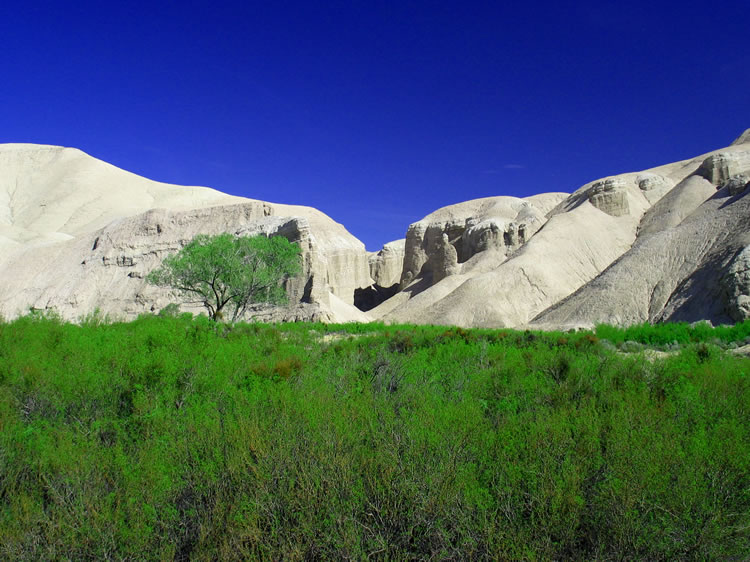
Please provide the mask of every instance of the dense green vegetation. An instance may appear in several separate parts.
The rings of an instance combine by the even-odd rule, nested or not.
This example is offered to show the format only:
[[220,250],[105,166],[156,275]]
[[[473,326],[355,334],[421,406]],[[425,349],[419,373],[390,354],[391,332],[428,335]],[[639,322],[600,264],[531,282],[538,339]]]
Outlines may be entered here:
[[713,327],[707,322],[699,322],[694,324],[680,323],[650,324],[648,323],[621,328],[605,325],[601,325],[596,328],[596,335],[600,338],[604,338],[611,342],[619,344],[629,341],[662,347],[691,343],[705,343],[709,342],[719,346],[750,342],[750,322],[739,323],[734,325],[724,325]]
[[[626,331],[600,326],[595,333],[542,333],[373,325],[354,326],[223,324],[187,316],[143,317],[132,323],[103,323],[93,316],[78,326],[35,316],[0,324],[0,559],[422,559],[746,559],[750,550],[750,361],[721,350],[750,334],[750,323],[721,331],[685,326],[639,327]],[[617,351],[628,339],[645,344],[683,344],[664,358]]]

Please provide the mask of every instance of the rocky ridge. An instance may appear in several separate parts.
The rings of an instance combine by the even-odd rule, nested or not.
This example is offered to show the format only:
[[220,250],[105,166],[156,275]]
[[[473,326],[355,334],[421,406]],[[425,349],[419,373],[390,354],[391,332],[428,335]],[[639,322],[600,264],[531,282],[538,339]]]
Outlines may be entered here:
[[729,146],[694,158],[646,170],[597,179],[570,193],[547,193],[527,198],[491,197],[447,206],[408,226],[405,237],[370,253],[344,227],[317,210],[229,196],[208,188],[172,186],[141,178],[72,149],[34,145],[0,145],[0,314],[9,318],[32,309],[52,309],[72,320],[98,309],[125,318],[159,310],[175,299],[169,291],[145,284],[144,276],[198,233],[220,233],[280,235],[300,244],[303,251],[303,274],[287,286],[293,302],[288,308],[256,308],[252,316],[264,320],[382,321],[446,324],[465,326],[567,328],[605,322],[621,324],[675,320],[727,322],[750,318],[750,129]]
[[596,323],[628,324],[644,322],[709,320],[714,323],[736,322],[750,318],[750,201],[747,195],[750,190],[750,134],[746,133],[730,147],[704,157],[693,173],[686,177],[644,216],[636,239],[630,249],[595,279],[535,318],[532,326],[590,326]]
[[198,233],[220,233],[281,235],[301,245],[303,258],[303,275],[289,286],[295,308],[263,312],[268,318],[302,318],[329,321],[367,320],[353,305],[354,289],[372,284],[364,245],[342,226],[314,208],[276,204],[230,196],[208,188],[176,186],[154,182],[116,168],[74,149],[33,145],[1,145],[0,150],[0,260],[0,314],[10,318],[32,309],[53,310],[71,320],[98,310],[119,317],[131,318],[142,312],[157,311],[175,298],[169,291],[148,285],[143,277],[167,255],[176,252]]
[[[566,197],[539,219],[533,235],[503,252],[481,251],[461,265],[465,231],[457,235],[455,222],[444,218],[467,204],[452,205],[412,225],[407,233],[402,291],[372,311],[371,315],[393,322],[417,322],[495,327],[506,326],[569,327],[603,321],[622,323],[664,319],[705,318],[714,321],[746,319],[745,262],[738,257],[731,269],[727,256],[720,264],[721,286],[712,292],[724,295],[718,300],[708,296],[702,299],[714,304],[701,303],[698,280],[703,278],[693,268],[703,263],[686,244],[701,248],[713,244],[712,258],[723,251],[728,257],[740,251],[750,226],[743,202],[734,206],[717,204],[722,193],[740,200],[746,192],[750,133],[746,132],[728,148],[640,172],[623,174],[590,182]],[[646,278],[684,277],[695,273],[695,279],[670,300],[669,308],[655,312],[660,307],[652,303],[652,314],[630,313],[634,288]],[[664,238],[673,237],[684,222],[701,232],[689,240],[677,241],[668,253],[664,247],[654,251],[650,260],[626,257],[654,233],[665,232]],[[621,283],[588,306],[582,304],[608,268],[619,266]],[[678,266],[680,274],[662,270]],[[722,236],[722,225],[731,232],[731,236]],[[655,295],[671,284],[663,282]],[[621,301],[622,313],[612,313]],[[563,302],[569,303],[562,309],[552,314]],[[664,258],[674,254],[674,262]],[[712,285],[706,277],[703,286]]]

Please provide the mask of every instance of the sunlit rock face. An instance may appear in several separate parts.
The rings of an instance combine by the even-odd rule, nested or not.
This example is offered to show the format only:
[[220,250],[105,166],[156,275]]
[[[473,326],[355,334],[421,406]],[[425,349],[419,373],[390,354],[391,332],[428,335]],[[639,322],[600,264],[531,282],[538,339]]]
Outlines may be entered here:
[[698,174],[705,178],[713,184],[719,186],[727,182],[733,177],[750,171],[750,150],[745,149],[735,148],[736,149],[719,152],[708,157],[701,164]]
[[403,265],[405,249],[405,238],[387,243],[383,247],[379,252],[373,252],[368,255],[368,259],[370,275],[374,283],[382,287],[390,287],[400,282]]
[[[585,184],[544,212],[533,228],[510,212],[461,215],[450,206],[412,225],[408,231],[402,291],[370,313],[387,321],[456,324],[466,326],[529,326],[556,328],[590,326],[600,321],[621,324],[649,321],[706,319],[717,323],[745,317],[747,308],[746,259],[736,256],[750,244],[750,202],[746,177],[749,132],[745,133],[730,147],[647,170],[603,178]],[[455,264],[445,241],[456,249]]]
[[504,250],[506,254],[513,251],[525,243],[528,238],[540,228],[543,223],[542,219],[519,223],[512,221],[508,221],[500,217],[491,217],[483,220],[471,219],[466,222],[466,229],[462,235],[462,241],[463,255],[470,258],[478,253],[488,250]]
[[447,234],[443,233],[441,237],[436,241],[432,251],[433,271],[433,282],[436,283],[449,275],[453,275],[459,271],[458,262],[458,255],[456,249],[449,239]]
[[380,251],[368,253],[369,268],[372,281],[370,286],[356,289],[354,293],[354,306],[363,311],[369,311],[393,296],[398,292],[404,262],[405,244],[405,239],[402,239],[386,243]]
[[299,217],[276,217],[271,214],[266,203],[251,203],[175,212],[158,209],[120,220],[94,233],[90,250],[81,257],[78,274],[81,281],[65,299],[44,303],[67,315],[73,315],[76,309],[70,304],[97,306],[97,293],[89,290],[106,283],[110,302],[119,301],[116,310],[131,315],[160,309],[176,298],[167,290],[144,284],[143,280],[149,272],[158,267],[164,258],[177,252],[197,234],[217,234],[228,232],[240,236],[282,236],[299,245],[302,250],[302,271],[300,276],[287,282],[287,291],[292,302],[314,303],[324,301],[330,288],[324,282],[328,265],[320,254],[307,219]]
[[[199,233],[284,236],[302,249],[302,275],[286,284],[292,303],[286,308],[255,307],[252,316],[264,320],[370,321],[448,324],[472,327],[517,327],[564,328],[588,326],[601,322],[624,324],[670,320],[732,322],[750,318],[750,129],[728,147],[647,170],[596,179],[568,193],[551,192],[551,186],[539,186],[540,195],[524,198],[493,196],[446,206],[407,226],[405,239],[386,244],[380,252],[371,253],[342,226],[315,209],[232,197],[207,188],[171,186],[138,177],[72,149],[33,145],[0,145],[0,315],[10,319],[31,309],[54,310],[67,319],[76,319],[97,310],[124,318],[158,311],[176,298],[169,290],[147,285],[145,275]],[[199,304],[185,309],[199,312]]]
[[444,278],[462,272],[479,259],[478,255],[486,252],[494,254],[492,259],[498,259],[498,254],[504,258],[516,251],[547,221],[546,214],[568,194],[552,193],[525,199],[506,197],[499,197],[474,200],[441,209],[410,225],[406,237],[401,287],[405,288],[418,280],[424,286],[435,284]]
[[[304,315],[343,321],[365,319],[353,306],[354,290],[372,284],[364,245],[323,213],[308,207],[281,205],[230,196],[208,188],[177,186],[155,182],[124,171],[72,148],[20,144],[0,146],[0,314],[11,318],[32,309],[53,310],[71,320],[98,310],[129,319],[140,313],[157,310],[176,299],[168,290],[148,286],[144,277],[168,255],[179,250],[198,233],[213,234],[228,232],[240,235],[281,235],[301,245],[303,274],[288,284],[292,303],[305,303]],[[302,314],[290,307],[291,318]]]
[[652,206],[655,203],[675,186],[675,181],[668,177],[647,172],[636,176],[636,182],[643,195]]
[[630,210],[626,189],[626,182],[620,178],[611,178],[596,183],[591,187],[588,194],[588,198],[591,204],[595,207],[609,215],[617,217],[629,214]]
[[681,162],[666,165],[657,170],[677,183],[642,215],[636,239],[626,252],[592,280],[536,317],[532,324],[537,326],[562,326],[591,325],[601,322],[624,324],[643,322],[710,320],[714,324],[747,320],[750,295],[750,209],[747,141],[750,137],[747,131],[733,146]]

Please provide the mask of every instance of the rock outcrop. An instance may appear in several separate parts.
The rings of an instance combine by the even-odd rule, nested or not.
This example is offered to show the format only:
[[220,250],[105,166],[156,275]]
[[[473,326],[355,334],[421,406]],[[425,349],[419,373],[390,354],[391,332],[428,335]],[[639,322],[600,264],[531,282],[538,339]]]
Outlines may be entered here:
[[390,287],[399,283],[401,278],[405,251],[405,239],[402,239],[386,243],[379,252],[373,252],[368,254],[370,275],[374,283],[381,287]]
[[571,328],[603,322],[625,324],[671,320],[729,322],[750,318],[750,129],[728,147],[653,169],[602,178],[585,184],[572,193],[548,193],[527,198],[491,197],[445,206],[409,226],[404,239],[386,244],[380,252],[370,254],[346,229],[315,209],[231,197],[207,188],[171,186],[141,178],[72,149],[32,145],[0,145],[0,313],[7,319],[30,309],[51,309],[72,320],[97,310],[125,318],[160,309],[175,300],[168,290],[147,285],[144,276],[198,233],[261,234],[288,238],[302,247],[303,274],[287,286],[293,302],[289,308],[256,307],[251,315],[261,320],[382,321],[497,327]]
[[731,197],[726,189],[711,197],[679,224],[639,238],[630,250],[595,279],[564,300],[539,315],[532,323],[541,327],[550,326],[562,327],[591,326],[597,323],[630,324],[643,322],[708,320],[717,323],[748,319],[747,301],[750,289],[746,248],[750,245],[748,222],[750,215],[750,197]]
[[640,222],[638,229],[638,235],[643,236],[665,230],[678,225],[716,192],[716,187],[707,180],[698,175],[691,175],[684,179],[646,212]]
[[443,208],[410,225],[406,235],[403,270],[401,277],[401,288],[418,286],[423,290],[448,276],[457,274],[473,268],[479,260],[474,258],[479,254],[494,261],[503,260],[523,245],[546,221],[546,214],[567,194],[552,193],[523,199],[512,197],[493,197],[465,202]]
[[750,185],[750,175],[746,173],[742,174],[739,174],[730,178],[724,185],[727,189],[731,196],[738,195],[744,192]]
[[[739,251],[750,220],[741,203],[731,210],[716,198],[717,190],[737,199],[745,190],[744,177],[748,148],[745,134],[733,146],[693,158],[637,173],[623,174],[587,183],[537,219],[538,227],[515,239],[505,228],[503,239],[511,242],[506,253],[483,251],[474,258],[462,253],[468,230],[460,228],[475,219],[469,216],[450,223],[451,207],[441,210],[441,221],[429,217],[409,227],[402,283],[404,290],[372,311],[371,315],[395,322],[417,322],[474,326],[525,326],[534,319],[537,326],[588,325],[596,321],[626,323],[654,319],[674,319],[705,315],[711,318],[739,317],[744,309],[742,263],[730,272],[727,260]],[[444,256],[438,236],[445,234],[457,250],[458,269]],[[609,270],[619,271],[615,287],[588,297],[605,279]],[[689,236],[689,226],[696,215],[704,215],[703,226]],[[709,297],[699,302],[699,285],[721,305],[708,306]],[[676,267],[679,271],[670,277],[664,268]],[[487,230],[490,241],[499,238],[491,228]],[[726,230],[732,237],[710,232],[714,229]],[[684,230],[678,237],[674,229],[684,224]],[[436,247],[432,255],[426,249]]]
[[726,292],[725,298],[727,306],[727,312],[733,321],[739,322],[750,318],[750,245],[743,248],[730,262],[726,269],[726,273],[721,279],[722,285]]
[[750,150],[741,146],[731,147],[724,151],[713,154],[706,158],[702,163],[697,173],[715,185],[722,185],[734,177],[746,171],[750,170]]
[[648,211],[641,221],[637,239],[627,252],[592,281],[536,317],[532,324],[538,326],[591,326],[597,323],[628,324],[643,322],[708,320],[714,323],[739,321],[750,318],[750,265],[748,249],[750,245],[750,199],[746,195],[750,161],[747,143],[750,139],[746,131],[745,141],[705,156],[697,168]]
[[32,309],[53,309],[65,318],[74,319],[97,310],[129,319],[142,312],[155,311],[175,299],[167,290],[146,285],[144,276],[166,256],[181,249],[195,234],[229,232],[240,234],[281,235],[302,246],[303,275],[289,287],[293,303],[305,303],[304,314],[293,306],[289,310],[272,312],[278,317],[285,314],[332,321],[367,320],[366,316],[353,307],[354,290],[372,284],[364,245],[326,215],[312,208],[276,204],[229,196],[207,188],[173,186],[140,178],[73,149],[32,145],[1,145],[0,150],[0,196],[4,201],[0,223],[0,314],[8,318]]
[[615,177],[600,181],[595,182],[587,192],[589,201],[594,207],[611,216],[616,217],[626,215],[630,213],[627,190],[627,183],[625,178]]
[[354,306],[363,311],[369,311],[395,295],[398,291],[404,257],[405,240],[401,239],[387,243],[379,252],[368,253],[370,272],[373,284],[367,287],[356,289],[354,295]]

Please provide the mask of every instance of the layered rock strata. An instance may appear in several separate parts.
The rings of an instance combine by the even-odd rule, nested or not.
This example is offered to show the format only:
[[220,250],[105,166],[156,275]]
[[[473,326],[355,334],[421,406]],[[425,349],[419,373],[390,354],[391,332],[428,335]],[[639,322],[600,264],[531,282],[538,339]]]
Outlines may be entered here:
[[251,314],[261,320],[385,321],[459,325],[463,326],[568,328],[604,322],[620,324],[669,320],[729,322],[750,317],[750,129],[728,147],[653,169],[602,178],[585,184],[572,193],[548,193],[528,198],[490,197],[443,207],[409,226],[404,239],[387,244],[380,252],[367,254],[363,245],[340,225],[315,209],[275,204],[229,196],[207,188],[171,186],[141,178],[72,149],[33,145],[0,145],[0,314],[9,319],[32,308],[53,310],[72,320],[98,309],[125,318],[160,309],[176,299],[168,290],[147,285],[144,276],[198,233],[260,234],[286,237],[302,247],[304,273],[287,285],[293,304],[287,308],[256,307]]
[[450,275],[454,275],[472,267],[476,263],[475,255],[486,253],[481,257],[490,257],[494,260],[503,259],[521,247],[546,221],[545,214],[563,198],[566,194],[552,193],[523,199],[511,197],[494,197],[470,201],[446,207],[432,213],[423,219],[409,226],[406,237],[401,287],[406,288],[418,280],[425,289]]
[[370,276],[375,284],[381,287],[390,287],[400,282],[403,266],[405,250],[405,239],[388,242],[379,252],[371,252],[368,256]]
[[[740,317],[744,308],[743,260],[730,270],[728,260],[742,249],[750,218],[741,204],[728,208],[746,192],[747,132],[730,147],[682,161],[639,172],[604,178],[584,185],[536,220],[539,227],[516,239],[505,227],[503,239],[510,241],[507,252],[481,252],[476,256],[466,256],[464,243],[467,229],[461,227],[473,218],[450,222],[444,219],[453,213],[451,206],[441,210],[441,222],[430,216],[409,228],[402,281],[403,291],[373,310],[370,314],[394,322],[417,322],[471,326],[524,326],[534,319],[537,326],[578,325],[597,320],[625,323],[651,319],[676,319],[706,314],[714,318]],[[621,271],[615,290],[599,291],[596,299],[585,297],[599,285],[609,267]],[[716,233],[712,242],[709,226],[688,236],[688,226],[700,215],[706,223],[733,233],[732,237]],[[634,291],[639,295],[650,295],[638,304],[630,298],[633,288],[645,284],[651,288]],[[444,234],[457,251],[456,264],[445,251]],[[704,287],[713,308],[698,298],[697,286]],[[685,239],[666,248],[664,239]],[[732,199],[720,202],[717,189]],[[675,228],[685,224],[685,230],[676,238]],[[677,268],[679,273],[668,273],[663,268]],[[659,247],[646,253],[639,248]]]
[[592,281],[535,318],[533,326],[591,326],[597,323],[628,324],[644,322],[709,320],[714,323],[742,321],[750,317],[750,199],[747,195],[750,176],[750,135],[746,132],[734,145],[703,158],[698,167],[646,213],[641,221],[637,239],[627,252]]
[[[32,145],[4,145],[0,147],[0,193],[4,202],[0,223],[0,314],[8,318],[27,312],[29,308],[54,310],[65,318],[74,319],[97,310],[129,319],[140,313],[157,310],[176,299],[166,290],[147,285],[143,277],[169,254],[176,252],[198,233],[214,234],[218,233],[282,235],[302,247],[303,275],[290,284],[291,303],[306,303],[304,317],[335,321],[368,319],[353,307],[354,290],[372,284],[364,245],[323,213],[311,208],[275,204],[226,195],[207,188],[174,186],[151,181],[125,172],[74,149]],[[287,313],[292,317],[303,314],[292,306]]]

